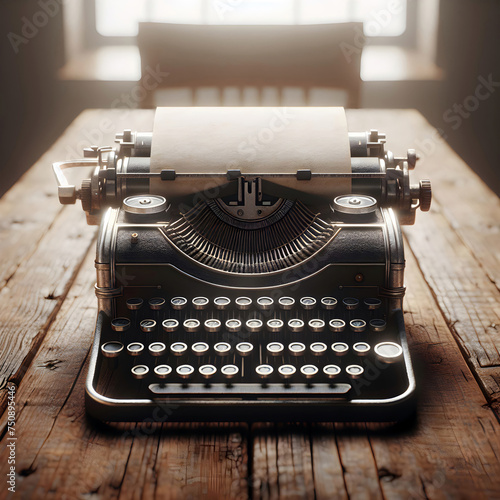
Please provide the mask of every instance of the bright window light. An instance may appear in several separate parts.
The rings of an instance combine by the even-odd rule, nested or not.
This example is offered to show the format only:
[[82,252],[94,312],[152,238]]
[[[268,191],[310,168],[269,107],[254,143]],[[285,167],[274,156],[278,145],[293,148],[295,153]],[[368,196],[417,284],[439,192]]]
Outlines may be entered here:
[[406,8],[407,0],[96,0],[96,29],[102,36],[137,36],[139,22],[147,21],[193,24],[309,24],[358,21],[364,23],[364,31],[367,36],[399,36],[406,30]]

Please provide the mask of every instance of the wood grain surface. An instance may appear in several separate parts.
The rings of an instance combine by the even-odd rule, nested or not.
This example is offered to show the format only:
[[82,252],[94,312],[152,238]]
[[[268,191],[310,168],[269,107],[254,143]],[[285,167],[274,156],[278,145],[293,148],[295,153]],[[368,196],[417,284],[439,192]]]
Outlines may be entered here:
[[[179,424],[166,421],[108,425],[88,419],[84,409],[84,382],[96,313],[94,253],[95,228],[87,227],[80,207],[60,207],[49,164],[67,158],[100,137],[99,145],[111,144],[114,132],[126,128],[152,130],[152,111],[90,110],[83,113],[30,171],[0,201],[0,300],[1,350],[0,377],[3,412],[7,384],[16,384],[17,486],[14,498],[83,499],[193,498],[338,499],[500,498],[500,389],[500,271],[500,202],[415,110],[348,110],[349,130],[377,129],[387,133],[389,148],[399,155],[411,147],[419,148],[422,160],[413,177],[432,179],[435,202],[430,213],[417,215],[417,225],[405,228],[407,247],[405,317],[419,391],[417,419],[403,424],[295,423],[283,423]],[[0,475],[7,474],[7,414],[1,416]],[[6,485],[1,486],[0,498],[7,497]]]

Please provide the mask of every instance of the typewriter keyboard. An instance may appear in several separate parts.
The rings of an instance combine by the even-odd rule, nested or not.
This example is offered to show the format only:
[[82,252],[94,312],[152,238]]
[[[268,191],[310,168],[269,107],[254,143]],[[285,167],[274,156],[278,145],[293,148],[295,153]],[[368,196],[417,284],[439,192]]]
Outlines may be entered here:
[[264,388],[274,395],[334,395],[347,398],[366,397],[391,397],[398,386],[392,382],[397,377],[406,379],[404,358],[397,315],[389,311],[385,299],[375,297],[285,296],[274,298],[265,295],[253,297],[242,295],[234,297],[219,296],[210,298],[203,296],[156,296],[148,298],[128,297],[118,304],[116,317],[108,319],[102,330],[100,342],[101,366],[109,375],[100,379],[100,385],[113,393],[113,386],[118,387],[121,397],[158,397],[181,393],[187,395],[235,394],[241,397],[258,397]]

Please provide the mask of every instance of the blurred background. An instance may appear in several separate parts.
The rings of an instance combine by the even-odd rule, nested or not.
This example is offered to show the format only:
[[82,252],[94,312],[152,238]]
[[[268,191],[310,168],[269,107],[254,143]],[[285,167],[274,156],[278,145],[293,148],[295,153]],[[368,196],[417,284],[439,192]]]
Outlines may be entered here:
[[[370,108],[414,108],[420,111],[456,151],[498,195],[500,192],[500,0],[491,0],[1,0],[0,13],[2,34],[1,107],[1,145],[4,157],[0,165],[0,196],[6,191],[61,134],[74,118],[85,108],[146,108],[158,105],[180,106],[225,105],[339,105]],[[69,151],[71,157],[81,153]]]

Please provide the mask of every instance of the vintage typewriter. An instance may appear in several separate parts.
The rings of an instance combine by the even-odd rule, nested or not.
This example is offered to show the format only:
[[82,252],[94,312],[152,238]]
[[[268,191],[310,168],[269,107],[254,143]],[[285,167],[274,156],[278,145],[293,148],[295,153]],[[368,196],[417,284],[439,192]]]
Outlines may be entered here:
[[[92,147],[85,150],[85,159],[58,163],[53,166],[59,186],[59,200],[66,205],[80,199],[90,224],[100,224],[96,255],[98,314],[86,388],[87,413],[104,421],[138,420],[149,417],[159,420],[324,420],[392,421],[406,418],[414,412],[415,383],[405,332],[402,309],[404,291],[404,253],[400,224],[413,224],[416,209],[429,210],[432,196],[429,180],[411,185],[409,175],[418,158],[412,149],[402,158],[385,150],[385,136],[377,131],[348,132],[343,108],[157,108],[153,133],[125,131],[116,136],[116,147]],[[78,188],[68,183],[63,169],[91,166],[94,172]]]

